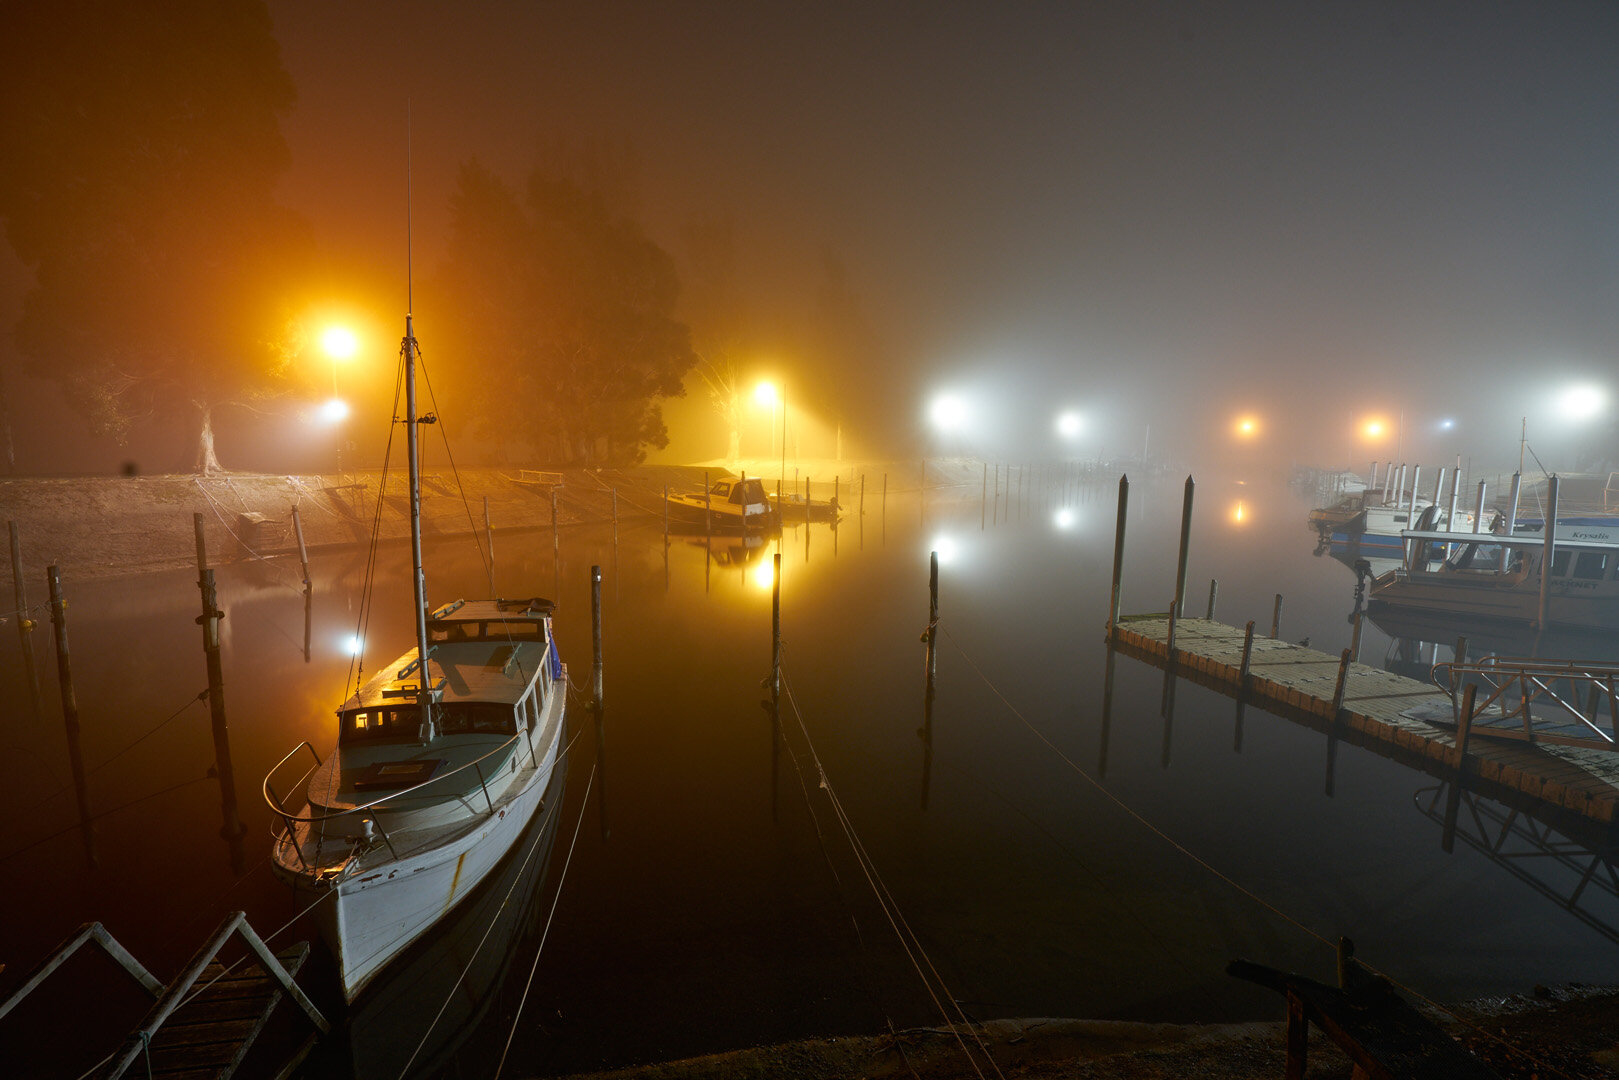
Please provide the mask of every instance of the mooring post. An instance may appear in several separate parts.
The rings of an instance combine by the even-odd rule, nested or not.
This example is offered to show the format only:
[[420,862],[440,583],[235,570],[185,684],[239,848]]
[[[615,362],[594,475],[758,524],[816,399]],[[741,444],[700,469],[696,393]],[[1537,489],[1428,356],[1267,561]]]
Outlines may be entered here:
[[193,518],[202,612],[197,621],[202,629],[206,663],[211,726],[221,797],[222,822],[221,836],[230,846],[234,871],[240,875],[246,863],[241,844],[245,829],[240,820],[235,786],[223,689],[222,661],[219,623],[225,615],[218,605],[214,571],[208,567],[203,514],[197,511]]
[[931,724],[931,702],[933,697],[936,675],[936,645],[938,621],[938,552],[933,550],[930,554],[929,585],[929,623],[923,638],[927,646],[926,655],[926,691],[928,706],[927,720]]
[[1358,663],[1358,657],[1361,639],[1364,612],[1357,607],[1353,615],[1351,651],[1352,659]]
[[304,534],[298,507],[294,505],[292,509],[292,519],[299,552],[304,598],[305,627],[303,652],[306,664],[311,662],[312,614],[312,583]]
[[1346,649],[1342,651],[1334,694],[1327,720],[1327,753],[1326,757],[1325,794],[1329,797],[1334,796],[1335,784],[1335,769],[1339,724],[1346,684],[1347,673],[1351,658],[1351,649]]
[[[618,496],[617,490],[614,486],[611,490],[612,536],[612,545],[616,553],[618,543],[618,527],[619,523]],[[744,513],[744,526],[746,523],[746,517]]]
[[1172,602],[1169,609],[1165,661],[1165,673],[1161,705],[1161,712],[1167,716],[1170,708],[1176,663],[1176,634],[1178,617],[1175,604]]
[[1283,601],[1282,594],[1278,593],[1275,597],[1273,613],[1273,619],[1270,634],[1270,639],[1277,639],[1279,632],[1279,624]]
[[1209,591],[1206,615],[1207,620],[1212,621],[1215,616],[1216,604],[1218,592],[1218,583],[1217,579],[1211,579]]
[[600,565],[592,565],[591,570],[591,604],[593,657],[592,680],[593,708],[598,711],[604,709],[603,648],[602,621],[602,573]]
[[774,716],[779,706],[781,683],[781,665],[782,655],[781,632],[781,554],[776,552],[773,556],[772,601],[772,638],[770,680],[771,701],[770,706]]
[[1554,474],[1548,479],[1548,486],[1545,533],[1541,561],[1537,629],[1543,628],[1547,625],[1549,596],[1549,587],[1555,560],[1556,527],[1560,478]]
[[1242,746],[1243,724],[1245,706],[1249,690],[1251,663],[1253,647],[1255,622],[1250,619],[1246,625],[1236,696],[1235,722],[1233,750],[1240,753]]
[[32,635],[35,625],[28,607],[22,569],[19,528],[14,520],[9,523],[10,553],[18,634],[24,665],[24,673],[28,686],[32,711],[36,721],[43,721],[43,702],[37,674],[37,666]]
[[70,765],[80,817],[80,827],[87,858],[92,868],[99,864],[96,855],[81,744],[79,717],[72,679],[65,613],[66,604],[62,591],[58,566],[53,565],[47,568],[48,595],[54,632],[61,701],[69,752]]
[[1476,507],[1472,532],[1477,533],[1483,531],[1483,525],[1486,496],[1486,481],[1480,480],[1477,485]]
[[1477,685],[1470,682],[1465,688],[1456,728],[1456,765],[1447,800],[1442,836],[1442,850],[1447,854],[1452,854],[1462,792],[1466,781],[1467,750],[1473,718]]
[[[705,531],[705,537],[711,536],[712,532],[711,525],[711,495],[709,470],[704,471],[704,499],[705,515],[704,519]],[[778,479],[778,509],[780,504],[780,483]]]
[[1129,485],[1127,474],[1121,474],[1117,507],[1115,545],[1111,589],[1110,614],[1108,624],[1108,639],[1110,643],[1115,640],[1120,616],[1122,569],[1126,527]]
[[482,498],[485,533],[485,545],[488,557],[488,572],[489,594],[491,598],[498,596],[495,586],[495,557],[493,547],[493,534],[489,503],[489,497],[485,494]]
[[1181,526],[1174,609],[1178,615],[1184,615],[1185,583],[1189,553],[1189,543],[1195,482],[1189,474],[1184,485],[1183,512]]
[[553,538],[553,563],[554,567],[559,557],[559,526],[558,499],[556,486],[552,485],[550,489],[551,519]]
[[988,480],[988,469],[987,462],[983,464],[982,472],[981,493],[981,531],[985,531],[987,518]]

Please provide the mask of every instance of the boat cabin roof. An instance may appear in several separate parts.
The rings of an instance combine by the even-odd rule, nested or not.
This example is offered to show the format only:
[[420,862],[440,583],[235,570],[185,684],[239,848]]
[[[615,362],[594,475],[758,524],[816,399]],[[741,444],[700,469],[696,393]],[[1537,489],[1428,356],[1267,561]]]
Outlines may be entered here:
[[430,613],[426,621],[429,642],[493,641],[498,642],[527,641],[545,641],[550,617],[556,608],[553,601],[537,597],[513,600],[500,599],[471,601],[457,600]]
[[[480,640],[440,641],[430,645],[427,666],[435,699],[444,704],[480,702],[515,705],[542,670],[548,645],[541,640]],[[414,705],[421,685],[414,648],[384,668],[343,704],[342,711]]]

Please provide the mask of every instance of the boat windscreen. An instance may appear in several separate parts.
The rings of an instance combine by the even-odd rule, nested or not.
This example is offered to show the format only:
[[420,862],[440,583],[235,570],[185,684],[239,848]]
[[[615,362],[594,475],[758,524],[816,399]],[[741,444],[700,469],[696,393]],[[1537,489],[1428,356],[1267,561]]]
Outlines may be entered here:
[[407,706],[393,707],[377,707],[344,712],[341,717],[339,744],[348,744],[358,741],[407,738],[414,739],[420,734],[422,713],[419,706],[413,703]]
[[545,630],[543,622],[536,620],[469,620],[458,622],[444,622],[430,627],[430,638],[437,642],[498,641],[545,641]]
[[517,733],[516,714],[513,705],[483,702],[458,702],[444,705],[438,718],[439,731],[443,734],[457,734],[480,733],[513,735]]

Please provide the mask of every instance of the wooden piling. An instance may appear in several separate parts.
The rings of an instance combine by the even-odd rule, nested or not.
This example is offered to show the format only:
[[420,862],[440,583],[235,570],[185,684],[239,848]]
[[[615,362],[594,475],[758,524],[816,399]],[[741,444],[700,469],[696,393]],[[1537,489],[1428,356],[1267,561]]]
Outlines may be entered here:
[[[711,487],[709,470],[704,471],[704,499],[705,515],[704,519],[705,537],[710,537],[712,533],[711,500]],[[780,484],[778,479],[778,507],[780,494]]]
[[1233,751],[1241,753],[1242,745],[1244,712],[1249,689],[1255,622],[1250,619],[1246,624],[1244,641],[1235,696],[1236,700]]
[[230,845],[233,869],[238,875],[243,872],[245,861],[241,842],[245,829],[240,820],[235,786],[223,689],[222,658],[219,624],[225,614],[218,606],[214,571],[208,567],[203,514],[197,511],[193,517],[202,611],[197,621],[202,628],[208,683],[208,696],[216,769],[221,789],[222,837]]
[[1174,609],[1176,614],[1184,616],[1185,584],[1189,554],[1189,543],[1195,483],[1189,474],[1184,485],[1183,510],[1181,526]]
[[669,535],[669,510],[668,487],[666,483],[663,487],[664,500],[663,505],[663,532],[666,548],[668,543]]
[[1110,610],[1108,625],[1109,639],[1111,641],[1119,620],[1120,614],[1122,570],[1126,527],[1129,485],[1127,474],[1120,477],[1116,522],[1115,548],[1113,565]]
[[933,708],[935,697],[937,662],[938,611],[938,551],[931,551],[929,565],[929,623],[923,638],[926,644],[925,679],[923,710],[923,726],[919,733],[923,741],[923,775],[921,799],[921,809],[927,809],[930,791],[932,754],[933,750]]
[[1279,593],[1275,595],[1273,614],[1273,619],[1270,634],[1270,639],[1277,639],[1279,632],[1279,624],[1283,602],[1283,595]]
[[773,562],[772,595],[772,631],[771,664],[769,683],[771,698],[770,706],[774,714],[779,708],[781,681],[781,663],[782,657],[781,634],[781,553],[776,553],[772,556]]
[[1363,611],[1358,608],[1354,612],[1353,619],[1352,640],[1350,649],[1352,661],[1358,661],[1364,615]]
[[42,695],[38,679],[37,665],[32,634],[35,626],[28,606],[22,568],[19,528],[14,520],[9,523],[10,556],[18,634],[32,713],[37,723],[44,720]]
[[550,488],[551,522],[553,538],[553,563],[554,567],[559,557],[559,527],[558,498],[555,484]]
[[1555,559],[1555,540],[1560,478],[1554,474],[1548,480],[1546,523],[1541,566],[1538,609],[1535,629],[1546,626],[1550,583]]
[[1206,614],[1206,618],[1211,621],[1215,618],[1216,604],[1218,592],[1218,583],[1217,579],[1211,579]]
[[[1467,750],[1473,718],[1477,685],[1469,683],[1465,688],[1456,727],[1455,743],[1456,765],[1447,799],[1442,836],[1442,850],[1447,854],[1452,854],[1462,791],[1466,783],[1468,757]],[[1554,518],[1548,517],[1548,522],[1555,522]]]
[[[618,527],[619,523],[618,496],[617,490],[614,486],[611,490],[612,536],[612,545],[616,553],[618,543]],[[746,521],[746,515],[744,515],[744,524]]]
[[54,565],[47,568],[48,593],[54,634],[61,702],[69,753],[70,766],[80,818],[80,828],[87,858],[92,868],[98,866],[82,751],[80,722],[72,678],[65,612],[66,604],[63,595],[58,567]]
[[986,462],[983,466],[982,474],[981,493],[981,531],[985,531],[987,518],[988,478],[988,467]]
[[303,650],[305,662],[311,663],[312,615],[312,582],[305,539],[298,507],[294,505],[291,512],[299,554],[303,588],[305,621]]
[[492,599],[498,596],[495,586],[495,559],[493,547],[493,534],[489,503],[489,497],[485,494],[482,498],[485,535],[485,545],[488,561],[487,568],[489,595]]
[[591,602],[593,659],[592,676],[592,707],[600,712],[604,707],[603,648],[602,619],[602,573],[600,565],[592,565],[591,570]]

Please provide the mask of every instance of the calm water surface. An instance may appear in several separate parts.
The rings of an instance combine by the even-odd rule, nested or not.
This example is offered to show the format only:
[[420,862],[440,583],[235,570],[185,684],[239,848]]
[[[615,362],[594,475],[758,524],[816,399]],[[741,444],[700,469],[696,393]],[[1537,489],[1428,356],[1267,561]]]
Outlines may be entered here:
[[[1574,911],[1467,845],[1444,854],[1439,829],[1418,807],[1436,781],[1368,751],[1341,744],[1330,798],[1322,735],[1252,708],[1236,753],[1231,700],[1181,683],[1171,726],[1161,717],[1162,672],[1120,657],[1103,773],[1102,689],[1116,485],[1033,493],[982,527],[978,488],[889,494],[884,514],[872,476],[863,520],[788,529],[782,539],[785,696],[778,746],[762,702],[770,658],[769,561],[777,546],[663,536],[658,525],[570,530],[554,566],[549,534],[497,535],[495,581],[502,596],[555,595],[558,635],[574,686],[589,691],[591,564],[603,566],[606,714],[600,729],[576,696],[565,795],[470,915],[423,949],[417,972],[472,969],[441,1029],[477,1034],[460,1046],[426,1046],[431,1071],[492,1074],[533,970],[504,1075],[544,1074],[679,1056],[795,1037],[938,1023],[932,1003],[851,851],[850,828],[946,989],[973,1018],[1034,1015],[1216,1021],[1278,1016],[1280,1001],[1223,973],[1236,956],[1331,979],[1336,936],[1352,936],[1363,959],[1437,1000],[1619,977],[1619,904],[1593,887]],[[267,873],[270,816],[257,792],[265,770],[303,738],[323,748],[352,673],[342,642],[355,633],[365,568],[361,553],[316,558],[312,661],[303,661],[303,601],[295,562],[222,566],[227,704],[250,869],[237,879],[222,839],[206,704],[192,700],[206,684],[193,573],[65,583],[99,869],[89,872],[76,822],[47,627],[39,634],[48,716],[29,717],[12,626],[0,641],[5,710],[0,798],[9,827],[0,854],[8,917],[0,921],[1,994],[82,921],[100,919],[159,975],[172,975],[227,911],[242,908],[266,936],[297,916],[293,896]],[[1342,565],[1311,555],[1307,498],[1274,481],[1209,479],[1199,484],[1186,609],[1201,615],[1211,577],[1219,579],[1218,618],[1269,628],[1274,594],[1284,594],[1281,635],[1333,653],[1349,644],[1354,578]],[[318,1074],[397,1075],[450,990],[410,974],[313,1063]],[[1123,591],[1125,612],[1165,610],[1173,593],[1182,484],[1134,485]],[[366,636],[370,669],[410,644],[407,554],[389,550],[377,574],[381,598]],[[428,547],[432,602],[488,593],[485,571],[469,541]],[[921,739],[928,551],[941,549],[941,639],[930,757]],[[1369,626],[1362,659],[1397,655],[1401,646]],[[333,998],[318,956],[309,978],[323,1004]],[[316,933],[307,918],[280,932],[273,945]]]

